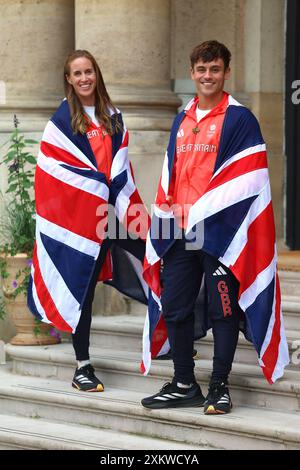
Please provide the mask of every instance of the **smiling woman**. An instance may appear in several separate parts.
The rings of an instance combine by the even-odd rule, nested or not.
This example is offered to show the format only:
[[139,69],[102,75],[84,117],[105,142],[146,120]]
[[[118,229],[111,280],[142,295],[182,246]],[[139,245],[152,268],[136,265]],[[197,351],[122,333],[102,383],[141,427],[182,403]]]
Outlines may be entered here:
[[[71,124],[74,132],[79,132],[83,135],[87,130],[87,114],[96,124],[102,123],[110,135],[113,133],[112,126],[111,114],[117,115],[116,108],[112,103],[106,89],[100,69],[94,57],[87,50],[76,50],[69,54],[65,61],[64,70],[64,84],[65,94],[69,104],[71,113],[72,120]],[[115,122],[116,128],[121,131],[121,127],[117,119]],[[94,107],[93,110],[82,109],[85,106]]]
[[79,58],[70,63],[70,72],[67,78],[68,83],[72,85],[76,94],[80,100],[83,105],[89,106],[93,106],[95,103],[96,74],[96,73],[91,62],[88,58],[84,57],[79,57]]
[[[77,361],[77,365],[72,384],[75,389],[91,392],[102,392],[105,385],[95,376],[89,355],[89,341],[94,293],[97,280],[113,280],[112,263],[109,250],[120,245],[134,257],[134,261],[141,264],[144,256],[146,232],[148,228],[148,214],[144,208],[145,222],[144,233],[133,230],[135,241],[128,236],[126,240],[108,238],[108,202],[112,201],[118,222],[129,232],[127,211],[136,205],[142,213],[143,205],[136,188],[127,152],[128,146],[128,134],[120,112],[111,101],[106,89],[99,66],[93,56],[86,50],[76,50],[67,56],[64,67],[64,84],[66,97],[48,123],[43,135],[35,176],[36,228],[36,248],[34,252],[28,295],[28,304],[32,313],[42,321],[56,326],[58,330],[72,333],[72,341]],[[121,292],[128,292],[119,285]]]

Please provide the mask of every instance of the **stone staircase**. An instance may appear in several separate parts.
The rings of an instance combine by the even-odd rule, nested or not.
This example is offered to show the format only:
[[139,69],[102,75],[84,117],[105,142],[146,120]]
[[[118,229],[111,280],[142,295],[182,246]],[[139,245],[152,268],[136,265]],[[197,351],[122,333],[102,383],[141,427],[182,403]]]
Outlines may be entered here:
[[[223,416],[204,416],[202,408],[158,410],[146,410],[140,404],[141,398],[157,391],[160,386],[172,377],[172,361],[154,360],[148,377],[141,376],[139,369],[144,312],[136,307],[133,314],[125,316],[106,317],[94,316],[91,337],[91,356],[98,375],[105,383],[105,393],[89,394],[76,391],[70,387],[75,365],[72,347],[68,342],[53,346],[36,347],[25,347],[6,345],[6,351],[11,360],[4,366],[0,366],[0,449],[26,448],[31,449],[172,449],[176,450],[209,449],[300,449],[300,289],[300,272],[280,272],[286,333],[293,362],[286,371],[284,377],[271,386],[266,381],[257,363],[255,351],[241,335],[230,380],[230,388],[234,406],[231,414]],[[212,339],[210,334],[195,344],[198,354],[196,361],[196,376],[205,394],[211,369]]]

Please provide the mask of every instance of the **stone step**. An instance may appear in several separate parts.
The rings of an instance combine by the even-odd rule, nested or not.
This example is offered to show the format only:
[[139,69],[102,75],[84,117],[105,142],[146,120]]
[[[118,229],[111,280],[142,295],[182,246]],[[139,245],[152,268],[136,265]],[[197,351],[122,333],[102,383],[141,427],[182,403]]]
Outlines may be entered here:
[[[281,270],[278,271],[280,282],[281,293],[283,298],[292,297],[296,300],[300,302],[300,267],[299,271],[295,271]],[[140,302],[129,299],[130,305],[130,311],[135,314],[139,311],[144,313],[146,311],[146,307],[141,306]]]
[[[44,408],[49,408],[47,413],[42,406],[38,406],[29,401],[22,401],[18,402],[14,397],[6,402],[5,398],[2,406],[10,405],[8,408],[16,407],[21,409],[24,415],[32,416],[32,418],[21,416],[8,415],[0,414],[0,450],[103,450],[107,450],[176,449],[197,449],[197,447],[186,444],[183,448],[183,445],[172,441],[157,439],[149,437],[143,437],[116,430],[110,430],[98,428],[94,429],[91,427],[81,425],[79,419],[73,419],[74,414],[74,409],[69,407],[71,424],[63,422],[63,418],[57,422],[52,421],[53,412],[57,414],[64,409],[53,403],[53,395]],[[47,420],[42,419],[42,415],[47,415]],[[36,411],[30,411],[33,407]],[[39,411],[41,415],[38,416]]]
[[[286,271],[280,270],[279,272],[281,292],[282,298],[282,307],[286,322],[290,313],[294,313],[298,312],[300,315],[300,269],[298,272],[290,271]],[[147,307],[139,302],[133,299],[127,298],[129,305],[130,314],[139,315],[145,317],[147,309]],[[299,305],[290,312],[290,304]],[[297,326],[300,331],[300,320]]]
[[300,333],[300,298],[294,296],[288,295],[290,296],[282,296],[282,304],[284,320],[284,324],[286,329],[296,331]]
[[[122,314],[110,316],[95,315],[92,320],[91,341],[92,345],[103,347],[121,347],[119,345],[126,350],[141,350],[142,346],[142,334],[146,313],[146,307],[138,302],[134,301],[134,310],[131,314],[127,315]],[[290,295],[282,296],[282,307],[286,332],[288,338],[290,343],[300,338],[300,298]],[[242,334],[240,338],[244,338]]]
[[283,249],[285,250],[280,250],[278,253],[278,263],[277,261],[279,273],[281,271],[287,271],[300,272],[300,251],[294,250],[289,250]]
[[284,296],[291,296],[300,298],[300,272],[290,271],[279,271],[281,294]]
[[[234,359],[234,363],[239,363],[253,365],[257,364],[257,354],[252,344],[245,339],[244,335],[240,333],[237,347]],[[296,331],[286,330],[287,341],[289,349],[290,363],[287,369],[299,371],[300,357],[300,332]],[[206,337],[196,341],[194,344],[198,354],[199,358],[206,359],[211,359],[213,356],[213,349],[214,347],[213,336],[211,332],[209,332]]]
[[[288,411],[299,411],[300,379],[300,371],[286,369],[284,377],[271,386],[266,381],[259,366],[235,363],[230,376],[230,387],[232,398],[237,405],[250,406]],[[173,373],[172,361],[155,360],[152,365],[150,374],[145,377],[139,371],[141,356],[139,352],[91,348],[91,358],[98,374],[106,386],[142,392],[147,395],[154,393],[161,387],[163,383],[172,379]],[[71,383],[75,367],[74,353],[71,344],[65,343],[59,345],[47,346],[20,346],[6,345],[6,350],[13,361],[13,371],[17,374],[48,378],[56,378]],[[212,361],[197,358],[195,371],[197,380],[203,387],[204,394],[206,393],[212,367]]]
[[[117,349],[128,351],[142,351],[142,339],[144,320],[143,316],[131,316],[119,315],[121,316],[105,317],[95,316],[92,321],[91,338],[91,345],[102,348]],[[234,361],[240,363],[253,364],[257,364],[257,354],[252,344],[245,339],[241,332],[240,335]],[[292,359],[289,368],[299,368],[300,360],[300,331],[294,330],[286,330],[286,334],[289,347],[290,355]],[[211,359],[213,356],[213,337],[210,329],[207,336],[195,342],[195,348],[197,349],[199,358],[204,359]],[[295,353],[298,348],[299,354]]]
[[247,407],[235,406],[229,415],[221,416],[205,416],[201,407],[180,409],[158,410],[147,410],[140,405],[140,401],[144,394],[140,392],[114,388],[107,386],[104,393],[87,394],[72,389],[69,382],[64,382],[60,380],[18,376],[0,368],[0,395],[2,410],[7,414],[0,420],[0,444],[4,448],[65,449],[71,448],[118,449],[206,449],[210,448],[227,449],[257,449],[269,450],[300,449],[300,414]]
[[126,351],[142,351],[142,341],[144,321],[145,321],[145,316],[139,315],[121,315],[110,317],[104,317],[97,315],[92,318],[92,322],[90,340],[90,344],[95,347],[115,349],[118,349]]
[[[183,441],[177,442],[172,438],[156,438],[149,436],[142,436],[141,427],[138,422],[136,428],[134,416],[130,418],[130,407],[139,407],[140,395],[135,392],[107,388],[103,394],[78,392],[71,387],[69,383],[57,380],[18,376],[11,373],[9,369],[0,367],[0,392],[1,408],[5,415],[4,420],[0,414],[0,450],[4,443],[11,446],[24,445],[28,448],[55,449],[111,449],[115,450],[128,449],[133,450],[144,449],[165,449],[176,450],[183,449],[187,450],[199,448]],[[128,416],[129,422],[126,426],[121,423]],[[121,407],[114,409],[117,402],[121,403]],[[10,439],[9,435],[15,435],[14,439]],[[22,426],[17,427],[19,420]],[[29,438],[33,435],[32,442]]]

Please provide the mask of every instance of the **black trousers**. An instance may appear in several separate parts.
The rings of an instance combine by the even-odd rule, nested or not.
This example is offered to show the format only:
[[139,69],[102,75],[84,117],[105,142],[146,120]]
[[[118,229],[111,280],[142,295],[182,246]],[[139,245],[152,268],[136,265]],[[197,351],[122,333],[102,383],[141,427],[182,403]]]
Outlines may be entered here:
[[187,385],[195,380],[194,373],[193,347],[194,337],[194,309],[204,272],[209,298],[209,312],[214,340],[214,348],[212,380],[226,381],[230,372],[238,340],[240,309],[238,305],[238,295],[239,283],[230,271],[215,258],[200,250],[190,250],[185,248],[189,245],[184,238],[175,242],[163,259],[163,270],[162,275],[163,285],[161,301],[174,363],[174,379]]
[[115,243],[119,246],[132,254],[142,261],[145,253],[145,244],[140,240],[133,240],[129,239],[123,240],[111,240],[107,238],[102,245],[99,256],[96,262],[95,267],[89,286],[85,300],[82,309],[81,317],[77,326],[75,334],[72,334],[72,340],[74,351],[75,349],[76,360],[81,361],[89,359],[90,333],[92,316],[92,306],[94,298],[95,290],[100,271],[104,260],[110,247]]

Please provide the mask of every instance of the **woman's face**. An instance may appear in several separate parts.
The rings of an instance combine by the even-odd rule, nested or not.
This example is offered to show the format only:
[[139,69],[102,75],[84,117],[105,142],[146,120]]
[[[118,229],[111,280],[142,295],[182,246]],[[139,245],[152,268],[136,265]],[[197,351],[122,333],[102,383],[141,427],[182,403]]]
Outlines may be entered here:
[[87,106],[93,106],[95,103],[96,75],[96,73],[90,60],[85,57],[81,57],[74,60],[70,63],[70,74],[66,76],[68,83],[72,85],[76,94],[80,101],[82,105]]

